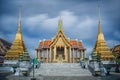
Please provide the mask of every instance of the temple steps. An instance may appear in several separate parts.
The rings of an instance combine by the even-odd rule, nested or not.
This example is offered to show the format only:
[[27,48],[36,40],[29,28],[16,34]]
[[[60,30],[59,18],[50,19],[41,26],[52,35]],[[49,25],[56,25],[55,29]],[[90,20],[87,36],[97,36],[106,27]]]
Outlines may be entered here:
[[[39,69],[35,69],[35,74],[36,78],[38,76],[91,76],[91,74],[88,69],[82,69],[79,63],[42,63]],[[32,76],[32,71],[31,74]]]

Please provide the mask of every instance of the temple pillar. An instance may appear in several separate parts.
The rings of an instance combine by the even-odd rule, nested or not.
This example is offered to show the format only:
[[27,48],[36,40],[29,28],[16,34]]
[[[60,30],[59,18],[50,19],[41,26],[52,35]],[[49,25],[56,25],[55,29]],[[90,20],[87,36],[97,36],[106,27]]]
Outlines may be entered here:
[[86,57],[85,50],[83,50],[83,58],[85,58]]
[[78,51],[77,48],[75,52],[76,52],[76,58],[75,62],[77,62],[78,54],[77,55]]
[[56,45],[54,48],[54,61],[56,61]]
[[43,48],[41,51],[42,62],[44,59],[43,52]]
[[72,56],[71,58],[72,54],[71,56],[71,46],[69,49],[70,54],[69,52],[70,58],[70,64],[71,62]]
[[38,61],[40,61],[40,50],[37,50]]
[[44,63],[45,61],[45,56],[44,49],[42,49],[42,59]]
[[78,49],[76,49],[76,63],[78,60]]
[[84,56],[83,50],[81,54],[82,54],[82,58],[83,60]]
[[65,45],[64,50],[65,48],[64,54],[65,52],[65,61],[68,61],[67,49],[66,50],[67,47]]
[[76,62],[77,62],[79,57],[78,52],[78,48],[76,51]]
[[78,51],[76,48],[76,59],[77,61],[78,53],[77,55]]
[[81,54],[79,49],[79,60],[81,58]]
[[52,55],[51,47],[50,48],[50,62],[52,62],[52,56],[51,53]]
[[82,54],[80,49],[80,59],[82,59]]
[[49,61],[48,58],[49,60],[48,48],[47,49],[47,62],[49,62]]
[[74,47],[73,49],[73,64],[74,62]]
[[81,59],[83,59],[83,56],[82,51],[80,51],[81,55]]
[[41,56],[42,58],[41,54],[41,50],[39,50],[39,54],[40,60],[41,62]]
[[36,56],[38,60],[38,50],[36,50],[36,52],[37,56]]

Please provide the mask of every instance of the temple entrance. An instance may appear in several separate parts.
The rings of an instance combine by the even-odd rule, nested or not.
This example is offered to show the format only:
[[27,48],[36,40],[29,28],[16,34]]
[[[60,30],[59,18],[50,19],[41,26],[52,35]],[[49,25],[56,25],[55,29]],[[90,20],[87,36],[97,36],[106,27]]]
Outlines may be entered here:
[[64,53],[64,47],[57,47],[57,51],[56,58],[58,62],[62,62],[65,58]]

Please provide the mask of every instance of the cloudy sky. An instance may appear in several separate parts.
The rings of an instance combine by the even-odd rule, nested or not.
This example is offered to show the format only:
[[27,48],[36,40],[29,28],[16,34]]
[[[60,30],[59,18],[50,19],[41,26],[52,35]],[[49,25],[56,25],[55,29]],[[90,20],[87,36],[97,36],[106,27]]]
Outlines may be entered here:
[[[22,32],[24,41],[27,48],[31,56],[35,54],[35,48],[37,48],[40,40],[49,39],[50,39],[55,36],[58,28],[58,21],[60,17],[60,15],[63,21],[63,27],[65,35],[71,39],[83,40],[82,41],[83,43],[85,48],[87,48],[87,50],[86,52],[88,56],[90,53],[91,52],[96,40],[98,24],[98,0],[0,0],[0,37],[4,39],[10,41],[8,42],[13,42],[15,35],[17,31],[18,25],[18,18],[19,8],[21,8],[22,14]],[[102,0],[100,1],[101,11],[101,17],[100,15],[101,21],[102,29],[105,39],[106,40],[109,47],[110,48],[117,44],[120,44],[120,0]]]

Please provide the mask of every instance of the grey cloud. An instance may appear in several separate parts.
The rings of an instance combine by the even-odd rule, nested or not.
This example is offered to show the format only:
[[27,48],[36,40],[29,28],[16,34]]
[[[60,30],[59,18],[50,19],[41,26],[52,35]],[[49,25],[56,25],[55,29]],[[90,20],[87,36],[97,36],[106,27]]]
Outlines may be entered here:
[[[65,11],[72,12],[71,14],[66,17],[67,16],[63,16],[63,26],[65,34],[69,37],[73,39],[77,39],[75,38],[81,39],[85,42],[85,46],[88,46],[89,50],[87,51],[90,51],[91,47],[93,47],[97,35],[98,19],[98,0],[9,0],[0,0],[0,36],[4,38],[6,38],[9,36],[11,42],[14,38],[14,34],[16,33],[18,22],[18,10],[20,6],[22,10],[22,28],[23,34],[25,37],[25,42],[27,42],[27,46],[32,53],[34,47],[37,46],[38,40],[39,39],[43,39],[45,38],[50,39],[56,34],[57,28],[57,21],[55,21],[53,22],[54,19],[57,20],[62,13],[60,12]],[[102,29],[105,36],[105,38],[108,42],[108,44],[110,44],[108,40],[111,40],[111,35],[113,39],[114,38],[112,41],[120,41],[120,39],[118,36],[120,32],[120,22],[119,24],[120,18],[120,5],[119,7],[120,0],[101,0],[101,19]],[[45,18],[45,22],[43,19],[40,22],[41,18],[42,17],[36,16],[39,15],[41,14],[45,14],[48,16]],[[32,40],[36,43],[35,44],[31,42],[29,44],[28,41],[32,41]],[[85,17],[88,17],[91,22],[87,22],[87,18]],[[29,25],[34,23],[33,22],[33,21],[32,20],[34,20],[34,22],[39,21],[33,25]],[[50,26],[53,27],[51,30],[46,28],[50,27]],[[51,25],[47,25],[46,22],[51,23]],[[34,19],[31,17],[36,17],[35,16],[38,18]],[[30,18],[32,19],[31,21],[32,22],[28,21],[28,19],[30,20]],[[45,23],[40,24],[43,20],[44,22]],[[70,20],[71,25],[67,24],[69,23]],[[33,45],[35,46],[30,47],[28,46]],[[74,18],[74,20],[73,21],[69,19],[73,19]],[[69,18],[72,16],[73,18]]]

